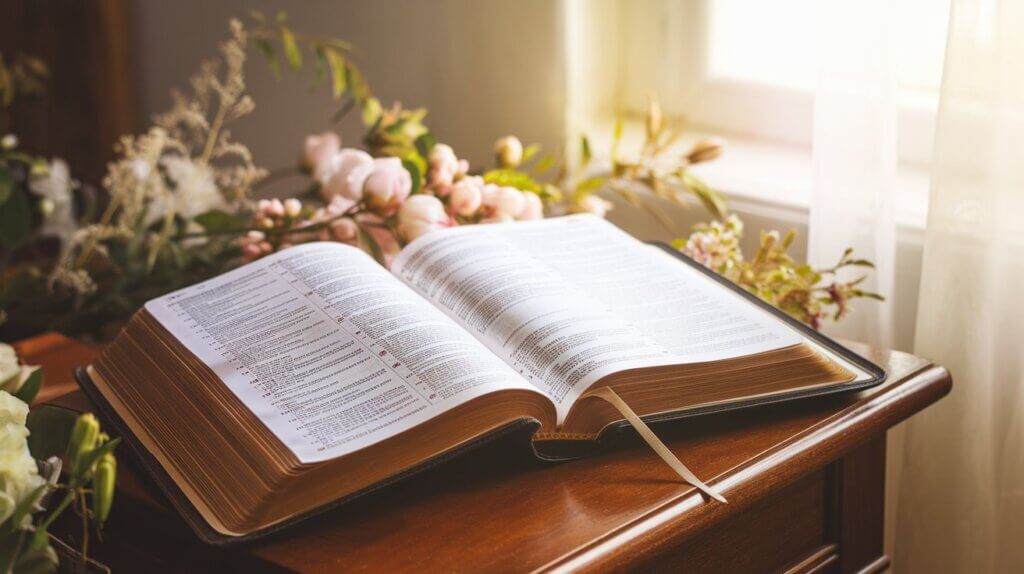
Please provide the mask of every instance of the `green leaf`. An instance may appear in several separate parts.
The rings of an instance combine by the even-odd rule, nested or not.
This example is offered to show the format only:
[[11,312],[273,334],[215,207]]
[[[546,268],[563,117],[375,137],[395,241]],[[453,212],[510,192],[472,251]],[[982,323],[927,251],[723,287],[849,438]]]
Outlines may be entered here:
[[727,212],[727,207],[722,197],[701,180],[688,172],[683,172],[682,177],[683,185],[700,200],[706,209],[717,219],[722,219]]
[[425,159],[429,158],[430,151],[437,144],[436,139],[432,134],[428,132],[417,137],[414,144],[418,154]]
[[539,159],[533,168],[533,172],[537,174],[543,173],[551,169],[555,164],[557,160],[554,156],[550,155],[545,155]]
[[69,438],[78,414],[70,409],[44,404],[31,409],[27,418],[26,425],[30,432],[27,443],[34,459],[44,460],[52,456],[62,456],[66,451]]
[[13,176],[4,164],[0,164],[0,207],[9,199],[13,190],[15,181]]
[[420,168],[414,160],[407,158],[403,158],[401,161],[403,166],[410,174],[412,182],[411,194],[414,194],[418,192],[422,185],[422,173]]
[[281,33],[282,47],[285,54],[286,58],[293,69],[298,70],[302,69],[302,56],[293,34],[287,27],[281,27]]
[[315,56],[314,67],[314,73],[310,88],[312,89],[318,86],[325,78],[328,65],[324,49],[320,46],[317,46],[314,52]]
[[383,116],[383,109],[378,99],[372,97],[365,100],[362,104],[362,120],[365,126],[371,127],[370,132],[374,131],[377,127]]
[[264,56],[273,75],[276,79],[280,79],[281,75],[280,70],[280,63],[276,52],[270,42],[264,39],[257,39],[252,41],[256,47]]
[[43,371],[41,367],[36,367],[33,372],[14,395],[17,398],[28,404],[32,402],[40,390],[43,379]]
[[585,179],[576,185],[575,190],[579,192],[589,192],[600,188],[605,182],[605,178],[597,176]]
[[202,227],[207,233],[222,233],[237,230],[241,233],[243,226],[242,222],[235,216],[221,210],[214,209],[206,212],[195,217],[194,221]]
[[16,189],[10,195],[7,201],[0,205],[0,244],[12,250],[22,245],[28,238],[31,230],[32,214],[30,203],[26,193]]
[[332,49],[325,49],[324,54],[331,72],[332,82],[332,94],[335,99],[339,98],[343,94],[348,90],[348,84],[347,67],[344,57],[338,52]]
[[500,168],[489,170],[483,174],[484,181],[502,186],[507,186],[514,187],[523,191],[528,191],[536,193],[541,193],[544,188],[527,174],[514,169]]
[[40,548],[31,548],[21,554],[12,570],[21,574],[47,574],[56,571],[59,563],[58,558],[54,550],[48,544]]
[[521,163],[526,163],[536,155],[540,150],[540,146],[537,144],[529,144],[524,150],[522,156]]
[[592,158],[592,152],[590,143],[588,137],[585,135],[581,135],[581,162],[584,166],[588,164]]

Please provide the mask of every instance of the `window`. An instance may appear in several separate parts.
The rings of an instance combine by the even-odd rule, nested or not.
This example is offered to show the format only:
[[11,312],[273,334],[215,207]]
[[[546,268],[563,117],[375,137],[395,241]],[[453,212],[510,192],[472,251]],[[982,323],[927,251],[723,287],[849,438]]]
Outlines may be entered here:
[[[810,144],[817,65],[817,28],[821,3],[815,0],[643,0],[621,7],[626,51],[621,68],[625,78],[620,104],[634,115],[642,112],[649,91],[658,93],[667,112],[683,116],[697,129],[761,141],[806,146]],[[899,89],[899,142],[901,162],[911,165],[925,165],[930,156],[950,5],[950,0],[893,0],[888,16],[896,31],[894,71]],[[852,22],[851,26],[871,26],[871,15],[865,14],[862,23]]]

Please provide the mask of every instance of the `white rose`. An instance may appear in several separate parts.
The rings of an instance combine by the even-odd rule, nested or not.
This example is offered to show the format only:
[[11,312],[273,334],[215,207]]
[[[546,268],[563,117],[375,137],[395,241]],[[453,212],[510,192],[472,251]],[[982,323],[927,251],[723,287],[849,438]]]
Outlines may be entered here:
[[330,202],[335,196],[340,196],[355,202],[362,200],[364,183],[374,169],[374,158],[364,151],[352,148],[346,148],[333,155],[327,168],[321,175],[320,182],[320,192],[324,200]]
[[448,199],[451,210],[458,215],[469,216],[475,214],[482,204],[482,197],[481,184],[473,179],[464,179],[454,184],[452,188]]
[[189,157],[171,156],[160,160],[169,179],[175,183],[174,189],[165,194],[158,195],[150,205],[147,214],[147,224],[151,224],[162,219],[169,208],[186,219],[192,219],[199,215],[215,209],[225,209],[227,204],[215,181],[213,171],[208,165],[195,162]]
[[[38,475],[38,469],[35,461],[30,455],[27,444],[28,430],[25,426],[28,410],[28,405],[6,392],[0,390],[0,523],[6,521],[20,502],[46,481]],[[31,517],[26,516],[24,524],[17,526],[22,527],[26,526]]]
[[402,204],[398,211],[398,232],[403,241],[409,242],[428,232],[449,226],[449,218],[441,201],[434,196],[419,194],[411,197]]
[[11,380],[15,380],[21,371],[21,367],[18,360],[16,352],[12,346],[4,343],[0,343],[0,389],[5,388]]

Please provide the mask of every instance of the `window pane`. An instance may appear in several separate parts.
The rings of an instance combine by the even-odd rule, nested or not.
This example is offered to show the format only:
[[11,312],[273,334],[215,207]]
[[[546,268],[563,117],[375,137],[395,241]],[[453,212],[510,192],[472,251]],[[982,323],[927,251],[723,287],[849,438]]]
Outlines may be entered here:
[[[812,0],[708,0],[708,72],[710,77],[769,84],[786,88],[813,89],[816,70],[815,51],[816,2]],[[950,0],[896,0],[891,4],[896,32],[895,46],[897,79],[901,88],[918,91],[935,92],[939,89],[950,5]]]

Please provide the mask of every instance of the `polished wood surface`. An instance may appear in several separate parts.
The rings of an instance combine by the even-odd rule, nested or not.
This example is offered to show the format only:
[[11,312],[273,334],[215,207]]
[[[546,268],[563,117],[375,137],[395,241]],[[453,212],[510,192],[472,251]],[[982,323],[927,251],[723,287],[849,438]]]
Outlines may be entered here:
[[[150,571],[251,570],[321,572],[354,571],[602,571],[622,569],[751,572],[778,571],[809,572],[881,571],[889,564],[882,552],[885,431],[950,392],[949,372],[921,358],[850,344],[852,348],[885,367],[891,376],[885,384],[860,392],[658,425],[654,429],[681,459],[729,499],[728,505],[710,501],[680,480],[635,437],[625,436],[606,453],[584,460],[558,464],[536,462],[522,445],[510,440],[494,444],[421,475],[368,496],[268,540],[241,547],[217,548],[201,545],[127,459],[123,461],[117,502],[98,554],[112,566],[132,567],[144,558]],[[95,350],[50,334],[18,345],[29,361],[47,365],[47,396],[74,388],[69,367],[87,360]]]

